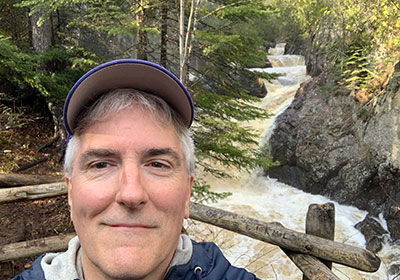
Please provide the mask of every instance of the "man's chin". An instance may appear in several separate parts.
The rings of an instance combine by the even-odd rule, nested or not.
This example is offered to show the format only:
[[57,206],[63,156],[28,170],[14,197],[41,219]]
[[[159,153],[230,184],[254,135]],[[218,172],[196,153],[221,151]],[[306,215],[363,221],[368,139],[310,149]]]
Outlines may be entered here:
[[147,250],[141,248],[129,247],[124,247],[124,246],[105,251],[103,256],[97,256],[97,258],[88,261],[94,264],[101,274],[106,275],[105,279],[150,279],[149,276],[153,275],[162,279],[162,275],[165,273],[170,261],[163,256],[158,255],[149,248],[147,243]]

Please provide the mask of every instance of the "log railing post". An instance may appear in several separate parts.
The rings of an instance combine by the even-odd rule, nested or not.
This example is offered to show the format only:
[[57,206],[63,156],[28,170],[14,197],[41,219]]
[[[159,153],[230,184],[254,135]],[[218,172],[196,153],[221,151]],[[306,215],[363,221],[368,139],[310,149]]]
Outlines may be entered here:
[[[323,204],[313,204],[309,205],[308,211],[306,217],[306,233],[323,238],[330,240],[334,240],[335,222],[335,207],[333,203],[327,203]],[[329,269],[332,269],[332,262],[321,260]],[[304,275],[302,280],[309,280],[309,278]]]

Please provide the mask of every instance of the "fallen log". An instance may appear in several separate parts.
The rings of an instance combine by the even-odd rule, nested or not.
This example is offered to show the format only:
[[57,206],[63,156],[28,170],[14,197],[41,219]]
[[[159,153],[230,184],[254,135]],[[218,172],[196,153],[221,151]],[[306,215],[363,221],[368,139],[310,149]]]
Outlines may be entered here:
[[318,259],[310,255],[299,253],[284,249],[284,251],[286,254],[296,265],[303,273],[306,278],[310,280],[339,280],[340,278],[335,275],[327,266]]
[[41,163],[45,162],[50,158],[46,157],[42,157],[42,158],[37,159],[30,162],[19,164],[21,165],[17,165],[19,166],[12,171],[14,172],[18,172],[23,171],[30,168],[35,166]]
[[54,236],[33,240],[21,242],[5,245],[0,247],[0,262],[10,261],[22,258],[40,255],[44,252],[59,252],[67,250],[69,240],[73,238],[77,234],[73,233],[74,234],[70,234]]
[[51,146],[53,146],[55,142],[59,140],[60,136],[58,135],[52,139],[48,142],[44,144],[40,147],[38,148],[37,152],[40,152],[45,149]]
[[0,188],[4,188],[30,185],[44,184],[61,181],[63,179],[60,177],[54,177],[38,175],[15,174],[14,174],[0,174]]
[[28,186],[13,188],[0,189],[0,203],[9,202],[24,199],[38,199],[62,195],[67,193],[67,187],[65,182],[58,182],[56,183],[45,184]]
[[341,264],[367,272],[374,272],[378,270],[380,265],[380,259],[371,252],[354,246],[344,244],[299,232],[287,229],[279,223],[268,223],[240,215],[192,202],[190,205],[190,218],[207,223],[248,236],[255,239],[276,245],[282,248],[301,253],[313,255],[315,257]]

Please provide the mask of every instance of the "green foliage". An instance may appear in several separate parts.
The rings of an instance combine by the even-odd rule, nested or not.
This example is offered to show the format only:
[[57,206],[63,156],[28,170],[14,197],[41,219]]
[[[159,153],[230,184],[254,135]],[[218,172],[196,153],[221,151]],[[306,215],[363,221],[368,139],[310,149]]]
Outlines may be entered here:
[[233,194],[229,192],[216,193],[218,192],[216,192],[210,191],[211,186],[207,184],[200,179],[196,179],[194,182],[192,189],[191,194],[193,201],[200,203],[209,202],[216,202],[229,196]]
[[23,112],[19,112],[8,107],[9,108],[4,109],[2,113],[5,117],[6,117],[7,121],[5,124],[5,128],[7,129],[14,128],[21,128],[27,125],[27,123],[25,119],[23,118],[24,114]]
[[344,71],[342,72],[342,76],[345,83],[347,87],[351,90],[358,90],[362,88],[367,86],[369,81],[377,75],[372,72],[371,62],[365,49],[359,48],[351,49],[350,48],[348,56],[344,57],[343,60]]
[[[157,7],[159,7],[161,2],[157,0],[144,1],[148,3],[143,7],[139,5],[138,1],[122,0],[49,0],[45,1],[39,0],[23,0],[15,6],[30,8],[31,14],[39,12],[43,15],[39,20],[39,25],[48,16],[53,15],[57,15],[58,21],[62,21],[63,24],[58,31],[57,40],[64,44],[82,47],[103,58],[119,56],[129,56],[132,52],[135,46],[131,46],[138,30],[153,34],[159,34],[159,19],[157,13]],[[146,12],[146,21],[138,26],[137,13],[144,9]]]
[[263,41],[258,29],[253,27],[257,24],[264,21],[270,12],[268,7],[261,1],[238,2],[230,1],[215,1],[203,6],[199,17],[201,21],[200,28],[196,33],[197,43],[194,47],[194,56],[203,63],[198,68],[194,69],[198,74],[189,86],[194,98],[196,110],[196,124],[193,129],[195,142],[197,149],[196,157],[198,165],[205,171],[217,176],[224,177],[229,176],[227,171],[230,167],[248,171],[258,166],[265,168],[272,165],[272,161],[258,147],[258,135],[247,125],[243,123],[259,118],[267,118],[270,114],[254,105],[258,98],[250,95],[244,85],[249,82],[256,82],[258,77],[269,79],[277,78],[277,75],[271,74],[250,72],[246,68],[252,65],[262,65],[267,55],[261,48]]
[[251,65],[265,60],[266,53],[257,48],[262,45],[260,38],[248,36],[245,34],[231,34],[231,30],[215,29],[210,30],[199,30],[196,34],[199,40],[199,48],[203,51],[197,54],[205,57],[204,58],[215,62],[217,58],[221,59],[221,63],[228,62],[237,65],[243,65],[241,66]]
[[28,37],[29,33],[27,32],[29,24],[26,15],[26,11],[23,9],[18,9],[13,6],[19,1],[17,0],[0,0],[0,28],[1,32],[5,37],[9,37],[13,42],[15,44],[20,47],[24,47],[28,46]]
[[[0,83],[10,83],[14,87],[16,92],[21,91],[27,91],[36,92],[45,97],[48,101],[62,103],[71,86],[94,62],[89,59],[83,60],[74,58],[75,52],[71,53],[64,49],[52,49],[47,52],[41,54],[26,52],[20,49],[16,46],[6,37],[0,35],[0,76],[7,78]],[[73,67],[78,65],[81,67]]]
[[[220,95],[214,92],[210,91],[205,91],[201,89],[197,89],[194,99],[197,107],[202,109],[198,113],[201,118],[205,120],[215,119],[219,119],[228,121],[233,120],[246,121],[258,118],[264,118],[269,116],[264,110],[251,105],[251,104],[240,99],[236,99],[226,95]],[[250,100],[255,101],[255,97],[248,96],[247,98]]]
[[[257,167],[266,168],[273,165],[272,160],[268,157],[268,153],[258,148],[256,139],[257,135],[248,127],[241,126],[237,123],[227,120],[220,120],[201,118],[198,123],[198,126],[194,127],[194,139],[197,149],[196,155],[197,161],[197,165],[202,166],[203,170],[212,174],[218,177],[227,177],[230,175],[224,170],[229,170],[229,168],[239,168],[244,171],[249,171]],[[217,168],[220,164],[223,168]]]
[[[3,159],[2,160],[0,169],[0,173],[6,174],[11,173],[18,167],[15,156],[11,153],[4,153]],[[8,142],[10,140],[8,139],[2,135],[0,135],[0,145],[5,147]]]
[[222,19],[226,19],[232,21],[247,21],[251,19],[263,17],[269,15],[265,5],[262,1],[213,1],[214,5],[213,5],[207,9],[213,11],[216,17]]
[[46,96],[48,101],[56,102],[63,104],[65,97],[73,84],[88,70],[98,64],[98,63],[93,60],[93,56],[87,53],[77,60],[74,56],[75,50],[71,52],[64,49],[54,48],[42,54],[38,58],[38,64],[42,66],[39,71],[40,77],[40,83],[46,90]]
[[[38,82],[40,78],[32,69],[37,66],[35,61],[32,56],[19,50],[19,48],[11,42],[10,38],[0,35],[0,77],[7,77],[8,82],[17,87],[17,89],[24,90],[28,86],[37,90],[44,93],[46,92],[42,85]],[[7,83],[4,80],[3,83]]]
[[[193,129],[197,150],[197,164],[217,176],[227,176],[225,169],[233,167],[244,170],[250,170],[258,165],[265,168],[273,164],[264,151],[258,148],[258,135],[244,124],[258,118],[265,118],[269,116],[267,112],[254,105],[258,98],[251,96],[245,86],[249,81],[256,84],[257,78],[274,79],[277,75],[271,74],[249,72],[248,67],[264,65],[266,54],[263,48],[268,33],[269,16],[277,10],[260,0],[246,1],[217,0],[219,1],[204,1],[198,14],[199,24],[194,40],[192,61],[200,61],[197,65],[191,62],[189,70],[196,77],[186,85],[194,97],[196,112],[196,122]],[[178,4],[157,0],[142,1],[143,6],[139,5],[140,1],[122,0],[15,0],[14,8],[25,11],[29,8],[31,14],[40,13],[39,25],[48,17],[53,19],[54,48],[42,54],[37,54],[25,49],[19,49],[14,42],[6,41],[11,44],[3,48],[9,51],[1,57],[0,70],[14,79],[13,84],[17,86],[17,90],[28,88],[45,97],[49,101],[61,103],[74,81],[90,67],[103,61],[123,57],[131,57],[135,55],[137,31],[145,32],[150,35],[145,49],[150,60],[155,60],[160,48],[159,29],[161,7],[167,4],[169,8],[168,29],[168,68],[173,70],[179,60],[177,52],[177,16]],[[204,183],[197,181],[194,187],[194,196],[201,200],[225,197],[214,195]],[[144,18],[140,20],[136,17],[143,12]],[[190,2],[186,2],[188,10]],[[219,168],[211,166],[223,166]]]
[[279,77],[285,74],[275,73],[270,73],[255,71],[252,72],[259,78],[264,79],[270,82],[271,81],[278,78]]
[[355,0],[301,0],[297,1],[285,0],[269,1],[276,9],[270,20],[272,30],[277,33],[280,39],[297,44],[301,43],[310,61],[320,64],[326,71],[335,75],[339,72],[340,80],[353,91],[362,90],[372,92],[377,89],[370,84],[383,83],[379,79],[391,64],[398,59],[400,43],[400,6],[391,0],[376,1],[372,0],[359,1]]

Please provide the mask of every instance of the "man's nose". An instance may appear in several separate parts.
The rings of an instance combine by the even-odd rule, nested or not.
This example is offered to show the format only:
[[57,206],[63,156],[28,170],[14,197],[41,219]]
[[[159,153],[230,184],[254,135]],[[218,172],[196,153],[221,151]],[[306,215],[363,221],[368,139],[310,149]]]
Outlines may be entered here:
[[120,204],[122,204],[130,208],[136,208],[140,207],[145,204],[148,199],[148,194],[144,182],[143,177],[140,171],[140,167],[133,163],[123,164],[119,178],[119,184],[118,191],[116,195],[116,201]]

